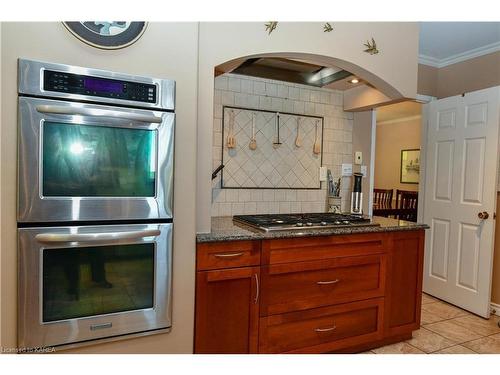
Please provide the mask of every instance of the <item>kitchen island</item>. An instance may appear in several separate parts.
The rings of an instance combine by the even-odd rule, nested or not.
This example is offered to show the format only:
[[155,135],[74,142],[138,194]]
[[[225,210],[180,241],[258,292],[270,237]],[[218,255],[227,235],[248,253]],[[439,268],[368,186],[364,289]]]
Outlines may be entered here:
[[425,225],[385,218],[374,217],[372,221],[379,226],[370,226],[264,232],[233,224],[232,217],[214,217],[211,232],[197,235],[197,262],[195,334],[195,353],[300,353],[357,352],[408,339],[420,324],[420,314]]

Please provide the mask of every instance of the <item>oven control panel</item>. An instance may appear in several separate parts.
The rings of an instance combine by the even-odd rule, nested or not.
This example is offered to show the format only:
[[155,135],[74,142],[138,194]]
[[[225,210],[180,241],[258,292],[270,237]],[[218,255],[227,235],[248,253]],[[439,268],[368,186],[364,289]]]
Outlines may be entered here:
[[153,103],[157,103],[157,85],[135,82],[90,76],[50,70],[44,70],[43,87],[45,91],[51,91],[99,97],[113,98],[130,101]]

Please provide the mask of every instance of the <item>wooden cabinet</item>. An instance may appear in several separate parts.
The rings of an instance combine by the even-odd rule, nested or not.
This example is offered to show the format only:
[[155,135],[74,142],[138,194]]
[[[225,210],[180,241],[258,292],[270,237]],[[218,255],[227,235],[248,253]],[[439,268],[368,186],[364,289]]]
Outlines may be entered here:
[[243,267],[218,270],[198,272],[196,283],[196,315],[195,338],[195,353],[257,353],[258,341],[259,295],[259,287],[260,267]]
[[385,289],[385,280],[386,258],[383,254],[351,257],[340,257],[332,259],[271,265],[262,267],[262,281],[261,316],[313,308],[383,296]]
[[382,339],[382,330],[383,298],[378,298],[346,304],[336,305],[304,311],[270,316],[261,318],[259,353],[316,353],[327,352],[350,345]]
[[260,264],[260,241],[237,241],[235,242],[209,243],[201,244],[197,246],[197,271],[227,268],[234,267],[255,266]]
[[424,231],[409,231],[392,233],[389,252],[389,271],[387,277],[387,283],[386,302],[387,310],[385,328],[387,335],[396,335],[410,332],[419,329],[420,325],[421,301],[423,269],[424,243]]
[[355,352],[410,338],[412,330],[419,329],[423,264],[424,230],[317,237],[207,243],[199,244],[197,248],[196,315],[195,330],[195,353],[300,353]]

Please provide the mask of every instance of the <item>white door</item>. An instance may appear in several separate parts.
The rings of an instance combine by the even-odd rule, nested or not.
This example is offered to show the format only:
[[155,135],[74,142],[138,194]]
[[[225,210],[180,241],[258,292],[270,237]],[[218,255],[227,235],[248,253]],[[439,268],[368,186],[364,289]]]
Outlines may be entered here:
[[484,317],[489,317],[494,236],[494,213],[496,202],[496,184],[498,159],[500,87],[496,87],[434,101],[429,104],[427,138],[425,149],[425,170],[424,222],[430,226],[426,236],[423,291]]

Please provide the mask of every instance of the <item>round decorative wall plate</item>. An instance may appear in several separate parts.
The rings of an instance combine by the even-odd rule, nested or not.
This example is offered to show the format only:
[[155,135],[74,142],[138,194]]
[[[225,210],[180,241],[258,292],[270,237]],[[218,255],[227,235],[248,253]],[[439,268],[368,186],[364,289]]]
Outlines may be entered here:
[[63,22],[64,26],[73,34],[82,41],[94,47],[104,49],[118,49],[126,47],[137,41],[142,36],[148,23],[144,22],[110,21],[82,21],[80,22]]

